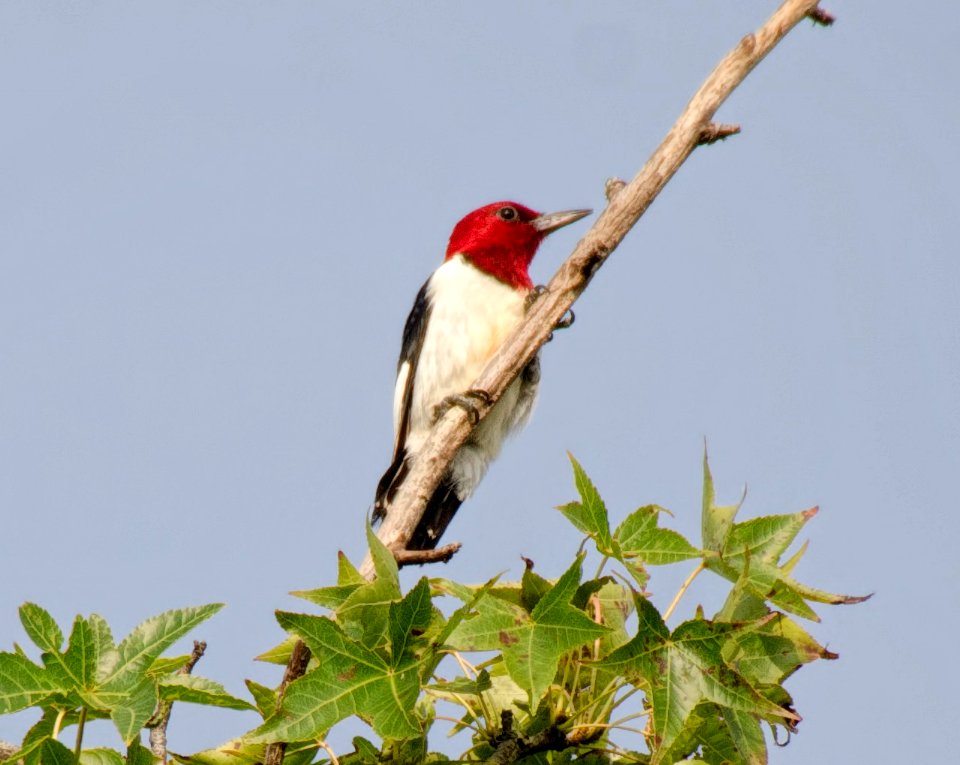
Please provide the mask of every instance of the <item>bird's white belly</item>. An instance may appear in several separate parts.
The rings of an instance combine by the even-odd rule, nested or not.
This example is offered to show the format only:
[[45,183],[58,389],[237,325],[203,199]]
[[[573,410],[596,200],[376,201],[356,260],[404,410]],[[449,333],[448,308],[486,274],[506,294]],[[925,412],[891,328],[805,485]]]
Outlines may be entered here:
[[[445,262],[433,275],[429,289],[431,309],[427,330],[417,365],[407,446],[416,452],[431,426],[434,408],[448,396],[463,393],[469,389],[489,360],[523,317],[526,292],[512,287],[480,271],[458,255]],[[519,392],[519,384],[510,386],[495,408],[475,432],[471,441],[486,440],[485,435],[494,439],[494,457],[506,432]]]

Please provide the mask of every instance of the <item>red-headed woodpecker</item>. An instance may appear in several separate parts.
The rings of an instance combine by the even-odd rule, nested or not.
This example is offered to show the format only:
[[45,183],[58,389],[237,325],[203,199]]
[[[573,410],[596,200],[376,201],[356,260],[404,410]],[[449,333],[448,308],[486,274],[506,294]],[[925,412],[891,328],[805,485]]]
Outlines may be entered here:
[[[405,326],[398,366],[393,410],[395,435],[393,461],[378,484],[374,507],[374,520],[385,517],[397,487],[422,446],[439,413],[452,404],[469,407],[470,386],[521,319],[534,286],[527,270],[540,244],[549,233],[589,215],[590,209],[541,214],[518,203],[506,201],[486,205],[466,215],[453,229],[443,263],[420,289]],[[534,405],[540,374],[536,356],[474,430],[456,455],[444,479],[428,503],[423,517],[407,548],[413,550],[433,549],[462,502],[472,493],[499,452],[507,434],[525,424]]]

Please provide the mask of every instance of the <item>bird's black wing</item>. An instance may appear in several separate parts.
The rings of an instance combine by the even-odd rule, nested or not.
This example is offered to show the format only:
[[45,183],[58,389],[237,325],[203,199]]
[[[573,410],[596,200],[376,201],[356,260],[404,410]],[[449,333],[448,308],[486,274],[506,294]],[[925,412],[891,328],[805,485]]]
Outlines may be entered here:
[[409,428],[410,414],[414,385],[420,353],[422,348],[430,315],[430,304],[427,296],[429,280],[419,290],[405,324],[397,367],[397,385],[403,385],[402,393],[395,391],[395,396],[400,394],[399,405],[395,418],[395,438],[393,458],[390,466],[383,475],[377,486],[373,515],[374,520],[380,520],[385,514],[387,505],[392,498],[394,489],[405,474],[407,467],[405,461],[406,454],[405,443]]

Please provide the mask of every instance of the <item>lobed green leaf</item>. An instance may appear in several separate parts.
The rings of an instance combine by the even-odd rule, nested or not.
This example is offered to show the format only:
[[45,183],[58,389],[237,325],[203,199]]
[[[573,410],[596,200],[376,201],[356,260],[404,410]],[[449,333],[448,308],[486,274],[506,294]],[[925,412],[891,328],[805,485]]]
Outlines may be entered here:
[[578,461],[568,452],[574,473],[575,484],[581,499],[581,502],[572,502],[557,508],[566,517],[581,531],[593,538],[600,554],[619,558],[619,551],[611,535],[607,510],[599,493]]
[[199,676],[184,674],[177,674],[161,679],[158,684],[160,698],[166,701],[180,701],[240,710],[255,710],[254,706],[248,702],[233,696],[219,683]]
[[20,607],[19,612],[21,623],[26,633],[38,648],[45,652],[59,653],[63,644],[64,638],[63,634],[53,617],[44,609],[36,604],[27,602]]
[[146,620],[135,628],[117,647],[117,659],[105,674],[99,678],[99,684],[105,691],[125,691],[142,693],[141,687],[143,679],[156,658],[180,638],[221,609],[223,604],[211,604],[203,606],[170,610]]
[[20,654],[3,652],[0,655],[0,714],[11,713],[40,703],[53,694],[67,691],[51,682],[49,673]]
[[273,741],[299,741],[322,738],[333,724],[354,714],[371,724],[377,734],[387,738],[404,738],[420,734],[420,725],[412,711],[420,689],[417,664],[411,663],[392,668],[381,655],[350,639],[335,621],[326,618],[280,612],[277,617],[283,627],[297,633],[320,661],[318,666],[289,686],[282,702],[282,717],[267,722],[246,738],[249,743],[263,743]]

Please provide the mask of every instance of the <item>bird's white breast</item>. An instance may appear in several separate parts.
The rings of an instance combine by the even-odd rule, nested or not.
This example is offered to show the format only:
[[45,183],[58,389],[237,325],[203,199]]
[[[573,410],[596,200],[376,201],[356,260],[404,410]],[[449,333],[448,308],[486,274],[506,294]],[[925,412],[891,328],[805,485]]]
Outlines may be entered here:
[[[516,289],[479,270],[460,255],[456,255],[435,271],[428,286],[430,314],[415,376],[408,445],[415,452],[431,425],[433,408],[447,396],[467,391],[490,359],[523,317],[526,291]],[[507,392],[487,421],[497,413],[496,409],[512,409],[516,399],[516,390]]]

